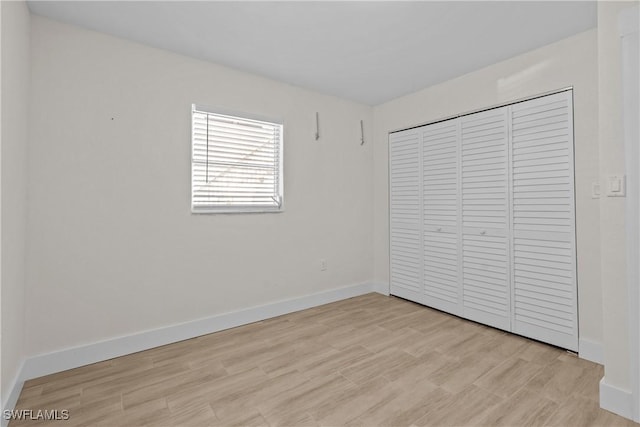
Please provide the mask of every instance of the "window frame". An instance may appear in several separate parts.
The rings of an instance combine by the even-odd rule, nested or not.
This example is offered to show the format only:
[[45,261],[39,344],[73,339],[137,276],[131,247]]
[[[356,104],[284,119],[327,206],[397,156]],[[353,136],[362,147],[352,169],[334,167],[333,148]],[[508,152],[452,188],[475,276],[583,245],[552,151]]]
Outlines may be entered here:
[[[254,213],[276,213],[283,212],[285,200],[284,195],[284,166],[283,162],[284,158],[283,154],[284,146],[284,121],[281,119],[276,119],[259,115],[220,108],[210,107],[199,104],[192,104],[190,121],[191,129],[190,180],[190,202],[192,214],[231,214]],[[220,206],[196,207],[194,204],[194,153],[195,149],[194,126],[194,113],[203,113],[234,118],[241,120],[249,120],[263,122],[281,127],[280,132],[278,156],[278,195],[280,202],[278,206],[266,206],[250,205],[242,206],[238,205]]]

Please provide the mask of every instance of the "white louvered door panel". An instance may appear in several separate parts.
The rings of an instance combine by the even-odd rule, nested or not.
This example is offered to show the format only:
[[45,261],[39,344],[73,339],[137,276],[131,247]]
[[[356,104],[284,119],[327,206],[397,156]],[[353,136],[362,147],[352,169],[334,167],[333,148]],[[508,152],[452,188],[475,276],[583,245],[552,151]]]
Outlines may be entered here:
[[459,120],[450,120],[422,127],[423,210],[423,264],[424,304],[461,316],[459,277],[459,267],[460,263],[458,230],[459,176]]
[[390,293],[395,295],[418,302],[422,302],[422,245],[421,228],[422,216],[421,179],[422,173],[421,169],[420,130],[408,130],[391,134],[389,138],[390,180]]
[[578,343],[574,185],[573,124],[572,92],[568,91],[516,104],[511,107],[512,139],[513,208],[514,332],[572,350],[578,351]]
[[510,330],[511,318],[511,293],[509,255],[509,224],[508,137],[507,107],[464,116],[461,120],[462,239],[462,297],[464,317],[502,329]]
[[572,90],[530,100],[396,133],[390,134],[390,261],[392,294],[482,323],[572,350],[578,351],[578,339]]

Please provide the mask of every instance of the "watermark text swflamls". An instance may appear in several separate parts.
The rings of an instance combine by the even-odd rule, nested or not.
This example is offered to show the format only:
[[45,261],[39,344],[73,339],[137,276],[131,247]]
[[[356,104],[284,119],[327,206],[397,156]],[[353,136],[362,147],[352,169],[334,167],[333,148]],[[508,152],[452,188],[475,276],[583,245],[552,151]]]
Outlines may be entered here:
[[62,421],[70,419],[70,413],[68,409],[58,410],[48,410],[46,409],[42,410],[23,409],[19,410],[3,410],[3,418],[6,420],[27,420]]

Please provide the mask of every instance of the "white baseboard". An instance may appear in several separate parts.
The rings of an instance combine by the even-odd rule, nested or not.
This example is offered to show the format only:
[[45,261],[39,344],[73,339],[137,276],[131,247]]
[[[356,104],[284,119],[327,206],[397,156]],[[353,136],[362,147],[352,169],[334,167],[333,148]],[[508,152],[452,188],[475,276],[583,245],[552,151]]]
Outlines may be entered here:
[[631,391],[619,388],[615,386],[611,385],[606,382],[606,376],[600,380],[600,407],[621,416],[629,419],[633,419],[633,396]]
[[[380,292],[373,283],[362,283],[304,296],[285,300],[188,322],[103,341],[28,358],[21,366],[7,399],[2,404],[2,411],[14,409],[25,381],[31,379],[137,352],[223,330],[310,308],[321,305],[373,292]],[[6,427],[9,421],[0,416],[0,427]]]
[[378,282],[374,282],[372,285],[375,292],[388,296],[390,295],[390,292],[389,283]]
[[33,357],[26,360],[19,380],[23,381],[141,351],[160,346],[231,328],[301,310],[376,291],[372,283],[363,283],[335,289],[310,295],[289,299],[202,319],[121,337]]
[[9,419],[5,419],[4,415],[6,410],[12,410],[14,409],[20,395],[24,382],[21,378],[21,373],[24,368],[24,361],[20,367],[10,389],[8,397],[6,401],[2,402],[2,413],[0,417],[0,427],[7,427],[9,423]]
[[604,352],[602,343],[597,342],[589,340],[590,339],[580,338],[579,341],[579,349],[578,354],[580,358],[596,363],[603,365],[604,363]]

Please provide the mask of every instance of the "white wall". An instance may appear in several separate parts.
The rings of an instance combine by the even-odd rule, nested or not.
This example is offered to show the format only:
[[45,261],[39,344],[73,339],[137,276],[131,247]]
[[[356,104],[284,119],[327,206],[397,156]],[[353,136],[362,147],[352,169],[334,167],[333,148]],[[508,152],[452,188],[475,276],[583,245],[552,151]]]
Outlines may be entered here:
[[[626,284],[625,239],[625,198],[606,198],[601,200],[601,233],[602,247],[608,249],[602,251],[602,274],[605,354],[605,383],[622,390],[631,391],[630,372],[630,363],[640,363],[639,361],[630,361],[628,317],[628,293]],[[622,115],[621,56],[618,18],[620,10],[633,6],[632,2],[598,2],[598,33],[599,109],[600,169],[603,179],[608,175],[623,174],[625,169],[624,144],[622,133]]]
[[[325,290],[371,281],[372,263],[372,144],[360,145],[360,119],[365,121],[365,139],[371,142],[371,108],[178,55],[34,16],[32,20],[32,71],[30,152],[28,258],[27,352],[31,356]],[[198,215],[190,214],[190,103],[195,103],[285,119],[284,171],[285,212],[276,214]],[[321,140],[314,141],[315,111],[320,113]],[[320,258],[327,259],[328,271],[320,272]]]
[[2,244],[1,246],[2,233],[2,166],[2,104],[1,100],[2,96],[2,63],[3,65],[2,56],[2,35],[3,31],[2,20],[2,5],[0,2],[0,409],[4,409],[4,393],[2,369],[2,322]]
[[1,110],[0,153],[1,234],[0,257],[1,269],[0,279],[1,321],[1,383],[2,408],[9,397],[24,357],[25,266],[26,205],[27,199],[27,125],[28,111],[30,17],[26,4],[22,2],[11,2],[1,1],[0,5],[1,13]]
[[574,89],[577,239],[580,323],[580,337],[598,351],[602,338],[602,323],[600,273],[600,221],[598,201],[591,198],[591,182],[598,180],[598,121],[597,30],[591,30],[404,97],[399,98],[374,108],[374,281],[389,283],[388,198],[388,132],[450,116],[570,86]]
[[[372,108],[37,17],[31,18],[31,94],[27,96],[29,17],[23,4],[2,2],[2,34],[1,267],[2,397],[6,395],[22,358],[22,313],[26,310],[26,355],[32,356],[360,282],[388,283],[388,212],[387,135],[389,131],[569,86],[574,86],[580,336],[598,348],[604,341],[606,381],[621,389],[629,389],[629,357],[624,266],[624,212],[622,199],[591,199],[591,183],[610,173],[621,173],[624,165],[620,130],[617,13],[630,3],[599,2],[598,28]],[[285,213],[258,215],[191,215],[189,208],[189,107],[192,102],[285,119]],[[30,105],[29,195],[26,269],[21,266],[25,224],[25,153],[27,98]],[[320,111],[322,140],[313,141],[315,111]],[[359,119],[365,119],[366,146],[359,146]],[[24,307],[22,280],[26,270],[28,307]],[[319,272],[320,257],[328,260],[328,272]]]

